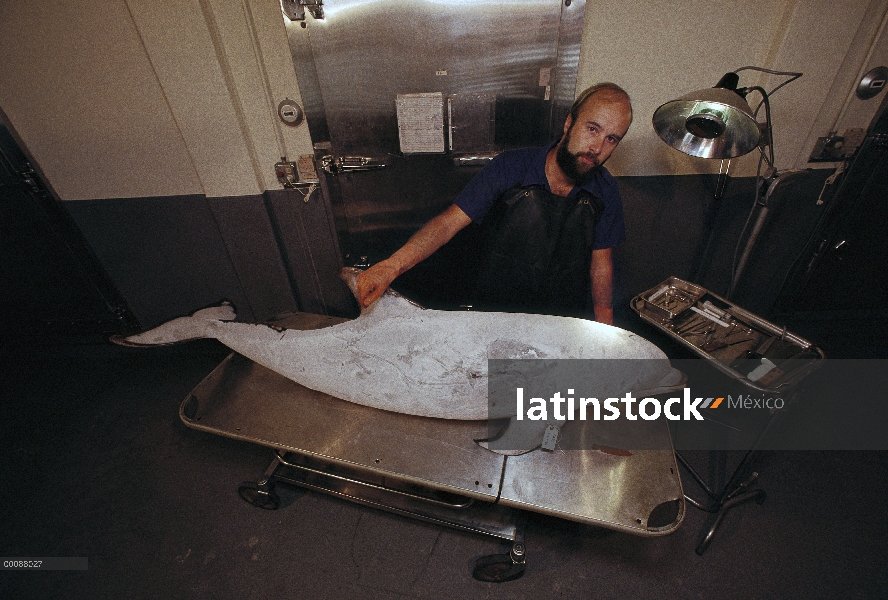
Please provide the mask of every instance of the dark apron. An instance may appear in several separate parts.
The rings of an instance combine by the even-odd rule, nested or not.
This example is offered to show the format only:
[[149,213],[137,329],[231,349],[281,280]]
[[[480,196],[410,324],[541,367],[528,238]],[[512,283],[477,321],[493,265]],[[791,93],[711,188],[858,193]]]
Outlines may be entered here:
[[504,193],[485,218],[483,226],[485,231],[483,251],[479,257],[480,265],[473,301],[479,309],[581,316],[588,316],[592,305],[591,296],[590,265],[594,239],[594,229],[603,209],[603,201],[583,189],[571,197],[558,196],[539,186],[516,187]]

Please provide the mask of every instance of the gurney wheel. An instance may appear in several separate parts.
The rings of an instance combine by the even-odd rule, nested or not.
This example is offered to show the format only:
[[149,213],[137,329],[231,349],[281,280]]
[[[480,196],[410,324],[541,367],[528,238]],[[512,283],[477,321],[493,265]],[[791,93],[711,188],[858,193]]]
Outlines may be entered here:
[[243,500],[252,505],[267,510],[275,510],[279,508],[280,504],[280,498],[272,488],[264,489],[259,484],[252,482],[245,482],[239,486],[238,493]]
[[489,555],[478,558],[475,563],[472,574],[473,578],[480,581],[499,583],[510,581],[520,578],[523,574],[525,570],[525,562],[515,562],[511,554],[497,554],[495,555]]

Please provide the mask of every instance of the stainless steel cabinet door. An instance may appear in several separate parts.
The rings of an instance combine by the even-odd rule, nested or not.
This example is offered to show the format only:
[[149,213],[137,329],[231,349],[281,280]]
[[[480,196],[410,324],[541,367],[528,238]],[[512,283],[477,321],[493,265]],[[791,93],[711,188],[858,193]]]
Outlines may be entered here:
[[[285,20],[310,131],[319,156],[330,155],[338,174],[326,176],[342,250],[348,263],[371,262],[386,257],[414,231],[453,200],[484,160],[460,160],[510,148],[543,144],[557,137],[575,94],[576,73],[585,2],[566,0],[481,0],[401,1],[323,0],[323,19],[312,17],[306,9],[304,21]],[[443,152],[404,153],[399,136],[398,96],[440,93]]]

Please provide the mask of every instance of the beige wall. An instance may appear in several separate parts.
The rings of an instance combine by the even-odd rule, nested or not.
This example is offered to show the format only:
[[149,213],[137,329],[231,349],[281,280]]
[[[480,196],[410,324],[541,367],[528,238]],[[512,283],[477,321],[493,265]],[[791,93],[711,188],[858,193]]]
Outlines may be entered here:
[[279,124],[274,110],[285,97],[301,101],[280,12],[276,0],[83,0],[61,3],[44,0],[14,0],[0,4],[0,107],[59,197],[64,200],[203,194],[214,197],[254,194],[279,187],[272,168],[282,154],[292,158],[312,152],[306,125],[292,128]]
[[[279,187],[271,168],[281,155],[312,154],[306,125],[293,129],[280,124],[274,112],[279,101],[286,97],[301,101],[277,0],[71,0],[5,0],[0,7],[0,107],[61,200],[202,194],[214,197],[254,194]],[[649,123],[659,104],[690,91],[713,85],[725,72],[747,65],[805,73],[802,78],[780,90],[773,99],[777,163],[780,168],[805,167],[815,140],[833,130],[867,126],[882,98],[862,102],[852,96],[857,79],[870,67],[888,63],[888,36],[884,28],[887,0],[661,0],[657,2],[590,0],[587,4],[578,88],[603,80],[617,81],[633,95],[636,122],[608,165],[617,176],[717,172],[719,162],[689,158],[660,142]],[[741,85],[777,86],[783,78],[741,72]],[[753,175],[757,159],[752,155],[733,161],[732,174]]]
[[82,1],[78,2],[22,1],[0,3],[0,106],[61,199],[120,197],[122,190],[131,196],[200,193],[201,188],[189,155],[124,2]]
[[[633,99],[636,117],[631,129],[607,166],[617,175],[717,173],[720,161],[691,158],[665,145],[655,134],[649,122],[658,105],[692,91],[714,85],[723,74],[748,64],[781,71],[803,72],[804,76],[778,91],[772,99],[777,168],[804,168],[816,138],[837,129],[868,126],[882,97],[867,101],[850,100],[859,77],[874,65],[887,64],[888,43],[882,30],[888,3],[884,0],[706,0],[665,0],[633,3],[622,0],[590,0],[587,4],[577,89],[608,79],[623,84]],[[786,78],[742,71],[740,86],[758,85],[769,91]],[[732,175],[754,175],[758,152],[733,161]],[[754,92],[749,98],[754,104],[758,96]]]

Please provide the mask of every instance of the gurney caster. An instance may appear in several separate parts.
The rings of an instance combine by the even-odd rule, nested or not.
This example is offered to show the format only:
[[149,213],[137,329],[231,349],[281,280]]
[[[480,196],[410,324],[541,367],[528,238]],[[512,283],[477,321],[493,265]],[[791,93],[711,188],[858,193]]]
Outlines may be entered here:
[[519,578],[523,575],[526,565],[526,549],[524,541],[527,522],[527,514],[519,513],[516,524],[515,537],[509,554],[498,554],[483,556],[476,560],[473,568],[472,575],[476,580],[487,582],[500,583],[514,580]]
[[252,505],[267,510],[277,510],[280,506],[280,498],[274,490],[274,484],[267,482],[263,483],[245,482],[238,487],[238,493],[243,500]]

